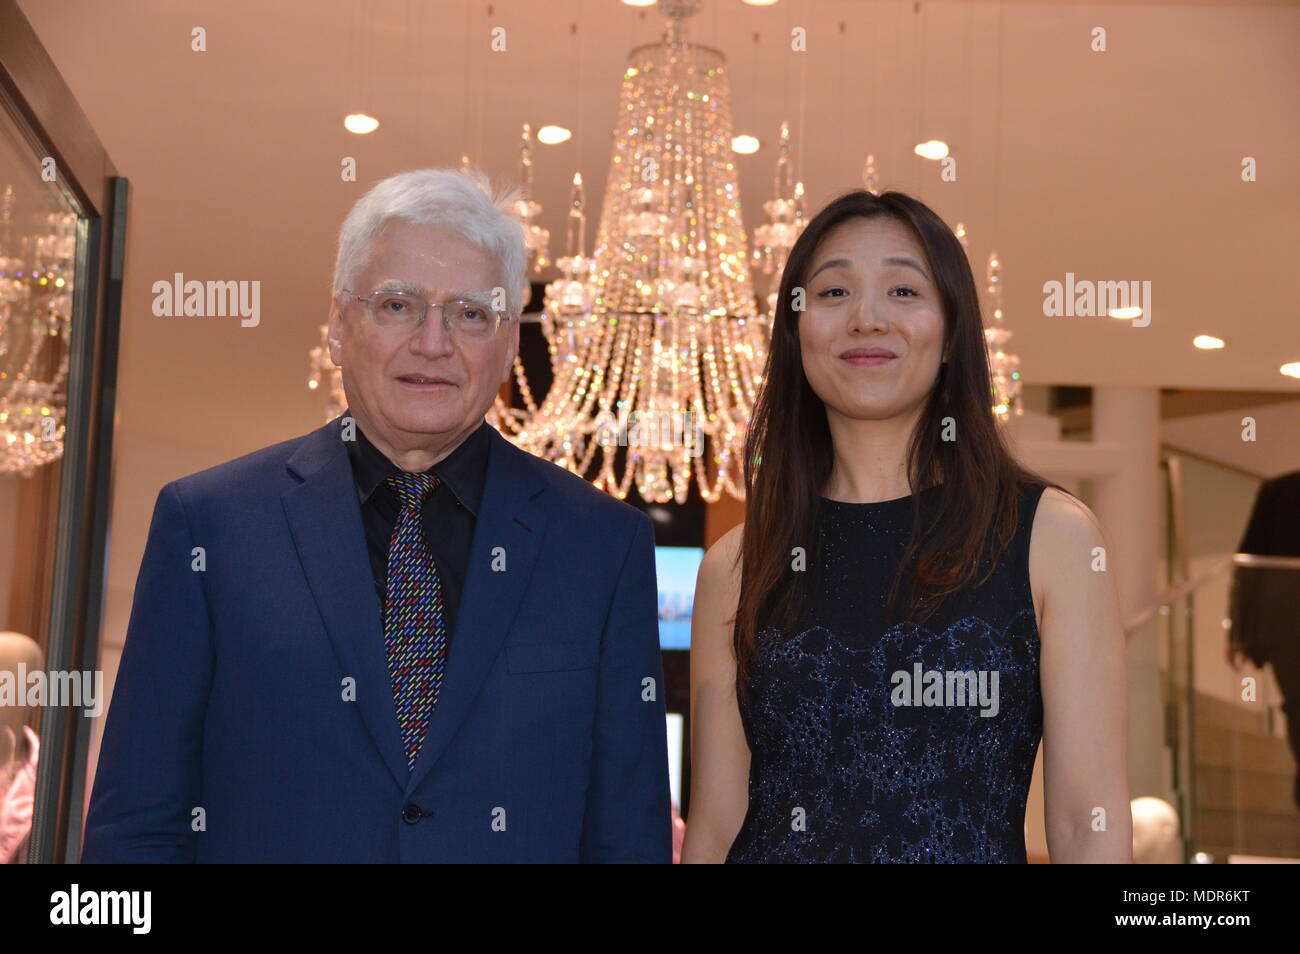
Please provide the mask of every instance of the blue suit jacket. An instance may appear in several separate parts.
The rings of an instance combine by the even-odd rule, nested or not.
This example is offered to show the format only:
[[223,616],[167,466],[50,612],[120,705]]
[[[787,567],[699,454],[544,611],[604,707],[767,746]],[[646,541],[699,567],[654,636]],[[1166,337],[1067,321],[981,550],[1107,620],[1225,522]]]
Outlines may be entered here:
[[648,517],[564,470],[515,448],[493,428],[481,506],[441,694],[414,770],[403,759],[376,597],[355,485],[338,418],[319,430],[165,485],[156,504],[105,732],[83,843],[84,862],[668,862],[671,855],[671,828],[652,528]]

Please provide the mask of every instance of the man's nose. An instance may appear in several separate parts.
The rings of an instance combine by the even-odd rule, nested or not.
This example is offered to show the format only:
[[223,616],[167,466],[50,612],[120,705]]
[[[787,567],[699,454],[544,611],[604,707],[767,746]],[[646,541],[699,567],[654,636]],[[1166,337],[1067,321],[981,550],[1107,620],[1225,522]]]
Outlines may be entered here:
[[423,354],[444,355],[453,350],[450,333],[444,324],[443,310],[440,305],[434,304],[429,307],[423,320],[413,333],[410,345],[412,351]]

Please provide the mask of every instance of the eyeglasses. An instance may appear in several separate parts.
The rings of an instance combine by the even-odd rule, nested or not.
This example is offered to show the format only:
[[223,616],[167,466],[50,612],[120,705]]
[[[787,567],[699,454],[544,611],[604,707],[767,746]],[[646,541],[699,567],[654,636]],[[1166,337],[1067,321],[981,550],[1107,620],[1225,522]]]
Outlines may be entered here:
[[421,325],[426,318],[429,307],[441,309],[443,327],[452,335],[466,339],[483,339],[492,337],[509,316],[476,300],[457,299],[443,303],[428,302],[418,296],[402,292],[378,290],[365,297],[353,295],[349,289],[341,289],[349,296],[363,303],[373,323],[381,329],[398,333],[408,333]]

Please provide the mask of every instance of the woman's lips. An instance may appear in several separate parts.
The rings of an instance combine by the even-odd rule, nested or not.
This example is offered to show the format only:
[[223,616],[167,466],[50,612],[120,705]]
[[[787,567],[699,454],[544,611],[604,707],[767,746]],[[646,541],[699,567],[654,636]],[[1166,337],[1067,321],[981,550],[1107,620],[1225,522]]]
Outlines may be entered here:
[[874,349],[853,349],[842,354],[840,359],[856,366],[876,366],[885,364],[897,358],[896,354],[886,349],[872,348]]

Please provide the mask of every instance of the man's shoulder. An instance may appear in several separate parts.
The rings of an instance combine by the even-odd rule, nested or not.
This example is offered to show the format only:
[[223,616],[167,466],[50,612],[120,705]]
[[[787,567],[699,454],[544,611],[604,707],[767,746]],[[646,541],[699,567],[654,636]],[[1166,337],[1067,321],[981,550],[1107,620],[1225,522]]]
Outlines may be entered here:
[[540,479],[546,488],[548,510],[561,509],[567,513],[589,520],[606,523],[611,522],[629,524],[639,519],[649,519],[640,510],[604,491],[599,490],[588,481],[567,469],[510,444],[507,452],[519,455],[520,465]]
[[278,486],[275,478],[286,473],[285,466],[307,441],[320,438],[318,430],[263,447],[235,458],[176,479],[171,482],[182,495],[188,498],[210,498],[226,493],[237,493],[244,497],[257,489],[272,489]]

